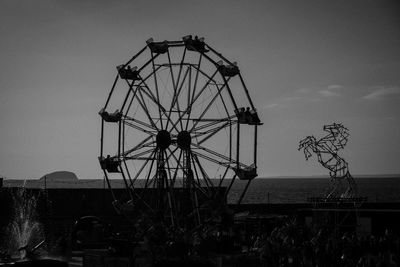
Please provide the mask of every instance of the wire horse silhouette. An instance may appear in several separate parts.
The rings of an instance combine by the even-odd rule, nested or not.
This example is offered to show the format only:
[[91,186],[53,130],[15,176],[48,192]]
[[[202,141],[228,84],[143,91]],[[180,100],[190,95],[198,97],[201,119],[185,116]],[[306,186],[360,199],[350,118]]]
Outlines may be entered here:
[[[357,187],[355,182],[349,171],[348,164],[343,158],[338,155],[338,151],[344,148],[347,143],[349,135],[348,129],[339,123],[335,123],[323,126],[323,130],[328,133],[327,135],[318,140],[313,136],[308,136],[300,141],[298,150],[303,150],[306,160],[307,160],[311,157],[313,153],[317,155],[318,161],[321,165],[329,170],[329,174],[332,182],[332,188],[326,196],[326,198],[353,198],[357,197]],[[343,181],[347,182],[347,187],[343,190]]]

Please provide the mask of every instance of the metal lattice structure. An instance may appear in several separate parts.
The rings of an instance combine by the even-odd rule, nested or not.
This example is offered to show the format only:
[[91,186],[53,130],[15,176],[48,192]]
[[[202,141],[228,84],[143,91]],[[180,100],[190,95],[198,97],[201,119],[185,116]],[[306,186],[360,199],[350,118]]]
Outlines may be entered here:
[[117,67],[117,74],[106,102],[99,113],[101,117],[101,148],[99,161],[110,188],[113,189],[113,179],[122,178],[128,197],[123,200],[116,198],[115,205],[120,212],[127,213],[140,210],[167,224],[177,227],[193,228],[199,226],[226,202],[226,197],[236,179],[247,180],[247,185],[237,200],[240,203],[250,183],[257,175],[257,128],[261,123],[242,76],[237,65],[226,58],[205,42],[203,38],[184,36],[182,40],[157,42],[149,39],[146,46],[125,63]]
[[313,136],[308,136],[300,141],[298,150],[303,150],[306,160],[307,160],[311,157],[313,153],[317,155],[318,161],[322,166],[329,170],[329,174],[332,182],[332,188],[326,196],[327,199],[334,198],[357,198],[357,187],[355,182],[349,171],[348,163],[343,158],[338,155],[338,151],[344,148],[347,143],[349,135],[348,129],[339,123],[332,123],[334,124],[324,126],[323,130],[328,133],[327,135],[318,140]]

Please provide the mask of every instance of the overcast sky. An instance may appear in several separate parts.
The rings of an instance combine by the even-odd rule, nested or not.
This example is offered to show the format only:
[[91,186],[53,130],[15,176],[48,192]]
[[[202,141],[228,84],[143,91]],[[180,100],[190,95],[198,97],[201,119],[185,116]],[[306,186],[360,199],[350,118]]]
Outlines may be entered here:
[[305,1],[266,0],[254,1],[187,1],[171,0],[167,1],[39,0],[0,0],[0,175],[9,178],[38,178],[47,173],[59,170],[73,171],[81,178],[103,178],[97,159],[100,143],[100,120],[97,113],[104,104],[116,73],[115,66],[125,62],[145,45],[145,40],[152,36],[155,40],[179,40],[183,35],[194,34],[205,37],[207,42],[233,61],[237,61],[264,125],[259,129],[259,176],[318,175],[327,173],[312,157],[308,163],[297,149],[299,140],[308,135],[323,136],[322,126],[334,122],[341,122],[349,129],[351,134],[348,144],[341,154],[349,163],[351,174],[400,174],[400,12],[398,1],[365,0]]

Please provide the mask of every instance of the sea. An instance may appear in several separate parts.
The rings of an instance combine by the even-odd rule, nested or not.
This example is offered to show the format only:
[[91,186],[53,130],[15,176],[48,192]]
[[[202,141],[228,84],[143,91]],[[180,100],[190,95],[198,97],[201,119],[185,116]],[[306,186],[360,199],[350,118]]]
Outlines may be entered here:
[[[241,203],[302,203],[307,202],[307,198],[314,197],[321,197],[329,190],[331,182],[329,177],[319,178],[281,178],[259,178],[252,180]],[[391,177],[373,177],[355,178],[357,185],[360,197],[367,197],[368,202],[400,202],[400,175]],[[80,179],[72,181],[50,180],[41,179],[39,180],[3,180],[4,187],[21,187],[46,189],[57,188],[107,188],[107,184],[103,180],[97,179]],[[247,182],[238,180],[234,182],[227,199],[229,203],[236,203],[245,188]],[[124,184],[122,180],[112,180],[112,188],[123,188]],[[230,181],[226,181],[225,186]]]
[[[307,202],[307,198],[314,197],[323,197],[331,187],[331,182],[329,177],[324,178],[271,178],[255,179],[250,185],[242,203],[302,203]],[[367,197],[368,202],[400,202],[400,177],[398,178],[355,178],[360,197]],[[241,190],[244,186],[243,180],[238,182],[232,189],[228,202],[235,202],[239,197]]]

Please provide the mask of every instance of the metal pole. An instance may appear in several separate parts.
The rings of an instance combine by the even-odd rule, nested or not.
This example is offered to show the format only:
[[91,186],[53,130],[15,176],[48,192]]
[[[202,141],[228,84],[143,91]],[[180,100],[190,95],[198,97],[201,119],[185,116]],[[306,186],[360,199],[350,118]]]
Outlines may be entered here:
[[257,125],[255,125],[255,132],[254,147],[254,168],[257,168],[257,137],[258,133],[257,129],[258,129]]
[[243,78],[239,72],[239,77],[243,87],[244,87],[245,92],[248,99],[250,103],[252,109],[255,110],[255,107],[250,97],[249,91],[248,90],[244,82]]
[[240,156],[239,158],[240,146],[240,124],[238,121],[237,126],[237,139],[236,158],[237,168],[238,172],[240,168],[239,162]]
[[100,139],[101,143],[100,152],[100,157],[103,157],[103,146],[104,130],[104,119],[102,119],[101,126],[101,141]]
[[251,180],[248,180],[248,181],[245,188],[240,197],[237,203],[237,205],[240,205],[241,202],[244,197],[245,193],[246,193],[249,186],[251,182]]
[[125,123],[123,123],[122,126],[122,153],[124,153],[123,156],[124,154],[124,161],[125,163]]
[[137,53],[126,63],[124,64],[124,68],[128,65],[134,60],[142,53],[146,50],[147,46],[147,45],[144,47]]
[[120,159],[121,145],[121,119],[118,124],[119,124],[118,135],[118,160]]
[[106,102],[104,108],[105,111],[107,107],[110,100],[111,96],[112,95],[116,85],[119,78],[119,75],[117,75],[112,86],[112,88],[109,94]]

